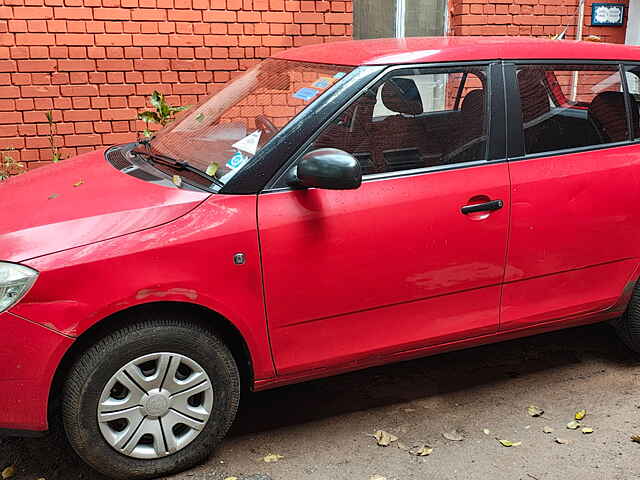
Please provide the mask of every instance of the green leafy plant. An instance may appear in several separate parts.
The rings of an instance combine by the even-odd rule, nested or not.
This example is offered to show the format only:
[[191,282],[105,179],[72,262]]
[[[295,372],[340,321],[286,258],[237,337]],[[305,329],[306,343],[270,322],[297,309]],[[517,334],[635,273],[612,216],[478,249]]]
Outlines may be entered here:
[[51,111],[46,111],[45,115],[49,125],[49,141],[52,152],[52,162],[56,163],[63,159],[62,155],[60,153],[59,148],[55,145],[54,136],[57,135],[57,125],[53,118],[53,115]]
[[0,152],[0,181],[2,181],[13,175],[15,175],[23,172],[26,168],[24,164],[15,160],[9,153],[12,150],[10,150]]
[[177,106],[175,107],[168,104],[163,94],[162,94],[157,91],[154,91],[150,97],[150,102],[155,110],[150,110],[142,112],[138,116],[139,119],[145,122],[147,126],[143,133],[147,137],[153,136],[149,128],[149,123],[157,124],[163,127],[174,120],[176,114],[189,108],[189,106]]

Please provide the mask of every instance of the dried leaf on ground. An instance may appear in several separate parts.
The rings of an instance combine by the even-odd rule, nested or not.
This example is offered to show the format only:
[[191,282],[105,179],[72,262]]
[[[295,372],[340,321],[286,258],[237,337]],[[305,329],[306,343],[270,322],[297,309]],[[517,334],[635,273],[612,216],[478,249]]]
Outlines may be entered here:
[[16,469],[15,465],[10,465],[2,470],[1,475],[2,479],[5,480],[14,477],[15,473],[16,473]]
[[532,417],[538,417],[543,415],[544,414],[544,410],[543,409],[539,407],[534,405],[530,405],[527,409],[528,414]]
[[377,474],[369,477],[369,480],[387,480],[386,477],[385,477],[381,475],[377,475]]
[[554,429],[552,427],[546,426],[543,428],[543,432],[546,434],[553,433],[554,431]]
[[574,421],[569,422],[566,426],[567,429],[575,430],[579,428],[580,427],[580,423],[579,422],[574,420]]
[[585,409],[583,409],[575,413],[575,420],[583,420],[587,413]]
[[376,440],[378,445],[385,447],[398,440],[398,437],[383,430],[378,430],[372,435]]
[[593,428],[589,427],[585,427],[581,430],[583,434],[590,434],[594,432]]
[[640,443],[640,435],[634,435],[630,437],[632,441],[636,443]]
[[568,440],[558,437],[555,440],[556,443],[564,445],[569,443]]
[[415,447],[409,451],[410,454],[418,456],[426,456],[430,455],[433,451],[433,448],[427,445],[426,445],[419,447]]
[[486,428],[484,430],[483,428],[483,432],[485,435],[489,435],[490,434],[490,430]]
[[238,480],[238,477],[234,476],[229,476],[231,477],[227,477],[223,480]]
[[278,461],[283,458],[284,458],[284,456],[277,454],[268,454],[263,457],[263,461],[267,463],[277,462]]
[[464,440],[464,436],[461,432],[457,430],[452,430],[454,431],[445,432],[441,435],[446,439],[452,441],[462,441]]
[[500,444],[505,447],[516,447],[521,445],[521,442],[514,442],[507,440],[501,439],[497,439]]

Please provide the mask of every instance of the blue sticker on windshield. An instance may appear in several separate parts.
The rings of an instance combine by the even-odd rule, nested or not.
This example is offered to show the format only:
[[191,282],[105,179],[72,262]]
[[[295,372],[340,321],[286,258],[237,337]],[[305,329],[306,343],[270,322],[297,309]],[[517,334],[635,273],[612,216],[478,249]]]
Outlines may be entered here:
[[331,79],[325,77],[321,77],[312,84],[313,87],[321,89],[325,89],[330,86],[331,82]]
[[333,78],[338,79],[342,79],[346,74],[345,72],[339,72],[335,74]]
[[236,152],[232,158],[227,162],[226,166],[231,169],[235,169],[242,165],[246,160],[245,156],[240,152]]
[[304,101],[308,101],[315,97],[319,92],[318,90],[312,88],[304,87],[306,88],[302,88],[293,94],[293,97]]

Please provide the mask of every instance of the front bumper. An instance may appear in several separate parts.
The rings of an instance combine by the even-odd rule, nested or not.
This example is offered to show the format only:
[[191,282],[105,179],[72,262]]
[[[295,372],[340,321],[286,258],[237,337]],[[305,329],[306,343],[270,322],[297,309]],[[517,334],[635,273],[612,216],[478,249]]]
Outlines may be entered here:
[[0,313],[0,430],[7,430],[13,433],[20,430],[35,431],[44,431],[48,429],[47,413],[50,388],[57,368],[64,354],[75,340],[10,313]]

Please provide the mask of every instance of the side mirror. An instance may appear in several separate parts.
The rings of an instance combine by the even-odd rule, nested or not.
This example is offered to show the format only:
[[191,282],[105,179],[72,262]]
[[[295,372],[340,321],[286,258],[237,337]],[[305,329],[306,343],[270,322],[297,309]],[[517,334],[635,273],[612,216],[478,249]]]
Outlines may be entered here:
[[339,149],[327,148],[322,148],[310,152],[304,155],[298,164],[289,172],[288,184],[292,186],[299,186],[338,190],[357,189],[362,183],[362,174],[360,164],[352,155]]

